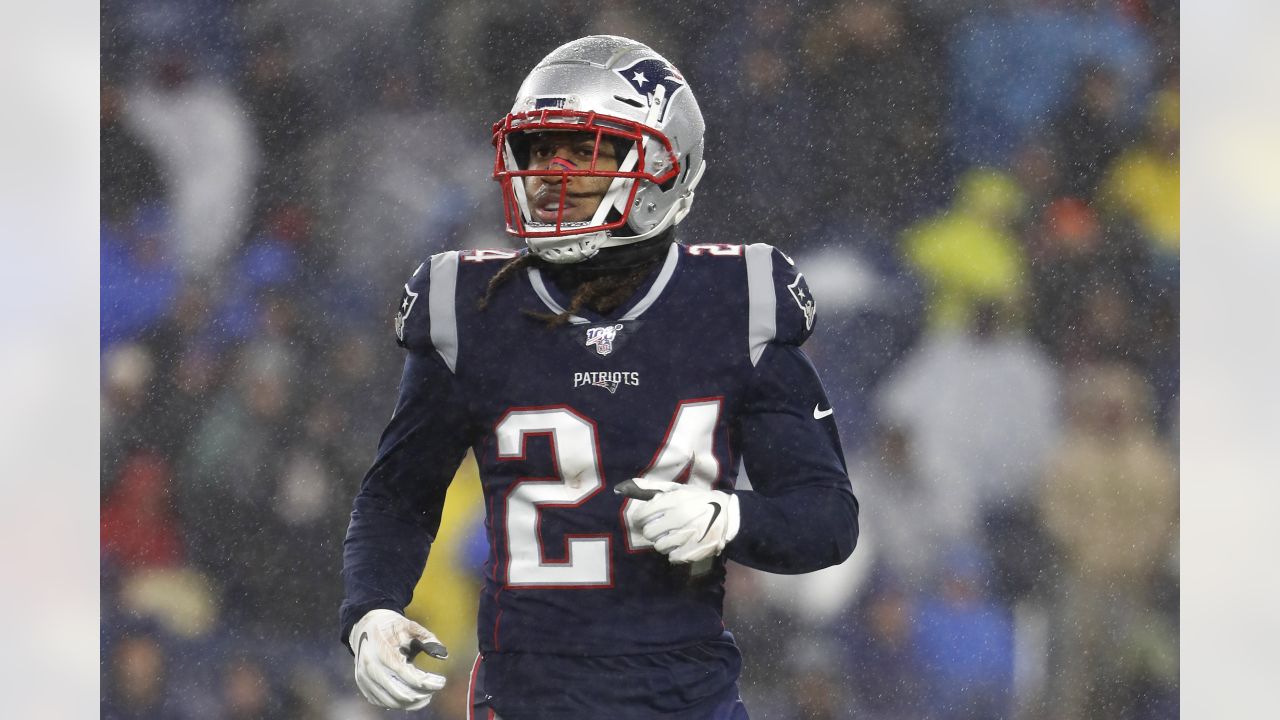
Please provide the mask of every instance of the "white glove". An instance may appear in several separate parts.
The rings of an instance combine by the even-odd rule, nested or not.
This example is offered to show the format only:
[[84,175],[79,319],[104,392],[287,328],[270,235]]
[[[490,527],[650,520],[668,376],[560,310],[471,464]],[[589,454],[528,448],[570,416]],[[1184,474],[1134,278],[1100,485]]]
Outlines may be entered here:
[[666,481],[636,478],[616,486],[615,492],[644,502],[634,516],[642,536],[654,544],[655,550],[668,556],[670,562],[677,564],[692,563],[717,556],[738,533],[740,520],[738,498],[733,494]]
[[354,680],[363,695],[371,704],[390,709],[415,710],[428,706],[434,693],[445,687],[445,677],[425,672],[412,665],[412,657],[422,650],[437,658],[447,657],[447,651],[435,635],[422,626],[391,610],[377,608],[367,613],[354,625],[348,641],[355,654]]

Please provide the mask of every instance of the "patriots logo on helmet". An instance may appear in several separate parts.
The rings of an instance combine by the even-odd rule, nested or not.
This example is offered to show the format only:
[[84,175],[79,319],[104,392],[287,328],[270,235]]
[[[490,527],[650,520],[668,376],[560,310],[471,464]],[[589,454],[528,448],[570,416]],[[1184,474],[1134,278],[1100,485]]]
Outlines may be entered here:
[[658,118],[659,122],[664,118],[671,99],[679,90],[685,87],[685,80],[674,67],[657,58],[648,58],[637,62],[626,68],[614,70],[640,94],[652,100],[659,86],[665,88],[665,96],[664,105]]

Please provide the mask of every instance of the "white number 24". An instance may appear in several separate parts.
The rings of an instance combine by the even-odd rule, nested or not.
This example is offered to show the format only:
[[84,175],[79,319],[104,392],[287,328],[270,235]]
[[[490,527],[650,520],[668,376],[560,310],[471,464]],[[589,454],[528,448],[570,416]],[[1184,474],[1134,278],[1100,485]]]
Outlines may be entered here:
[[[548,436],[557,476],[542,478],[522,478],[509,489],[506,502],[507,587],[573,588],[611,587],[611,532],[604,527],[600,533],[566,535],[565,561],[544,561],[539,518],[542,508],[570,508],[579,506],[605,486],[595,422],[565,406],[510,410],[495,427],[499,460],[524,460],[526,438],[531,435]],[[711,490],[721,470],[713,452],[714,434],[721,407],[721,398],[704,398],[679,402],[665,438],[649,467],[638,476],[649,479],[675,481],[688,470],[688,484]],[[626,500],[623,511],[627,550],[639,550],[652,546],[633,528],[634,501]]]

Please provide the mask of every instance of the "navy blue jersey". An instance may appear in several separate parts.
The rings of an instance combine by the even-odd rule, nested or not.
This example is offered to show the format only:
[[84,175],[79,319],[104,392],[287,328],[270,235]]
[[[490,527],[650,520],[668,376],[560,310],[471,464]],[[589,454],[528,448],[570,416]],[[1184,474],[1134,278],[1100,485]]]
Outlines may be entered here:
[[[408,351],[397,406],[355,503],[345,545],[342,635],[371,608],[403,610],[423,569],[448,485],[467,449],[474,450],[483,486],[490,546],[477,626],[481,652],[606,656],[658,653],[715,641],[725,633],[721,616],[725,559],[773,572],[807,572],[841,562],[852,550],[857,538],[857,511],[826,394],[800,346],[813,330],[816,304],[790,259],[768,245],[676,245],[632,299],[605,318],[586,311],[554,329],[533,315],[561,313],[569,300],[534,267],[498,287],[483,311],[478,304],[495,272],[516,253],[501,251],[448,252],[431,257],[408,281],[396,321],[397,339]],[[742,529],[719,558],[699,566],[674,566],[628,526],[630,501],[611,491],[625,479],[643,476],[732,491],[743,463],[753,490],[738,492]]]

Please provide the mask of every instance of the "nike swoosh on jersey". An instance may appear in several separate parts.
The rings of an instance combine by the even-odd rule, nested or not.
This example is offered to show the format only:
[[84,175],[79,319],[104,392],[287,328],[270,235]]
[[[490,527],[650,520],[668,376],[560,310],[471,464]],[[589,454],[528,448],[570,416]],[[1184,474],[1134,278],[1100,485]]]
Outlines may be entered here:
[[830,407],[825,410],[820,410],[820,403],[815,404],[813,411],[813,419],[821,419],[829,416],[833,414],[834,410]]
[[708,504],[712,505],[714,509],[711,517],[703,534],[699,539],[699,542],[704,539],[708,533],[721,512],[722,508],[718,502],[711,501]]

